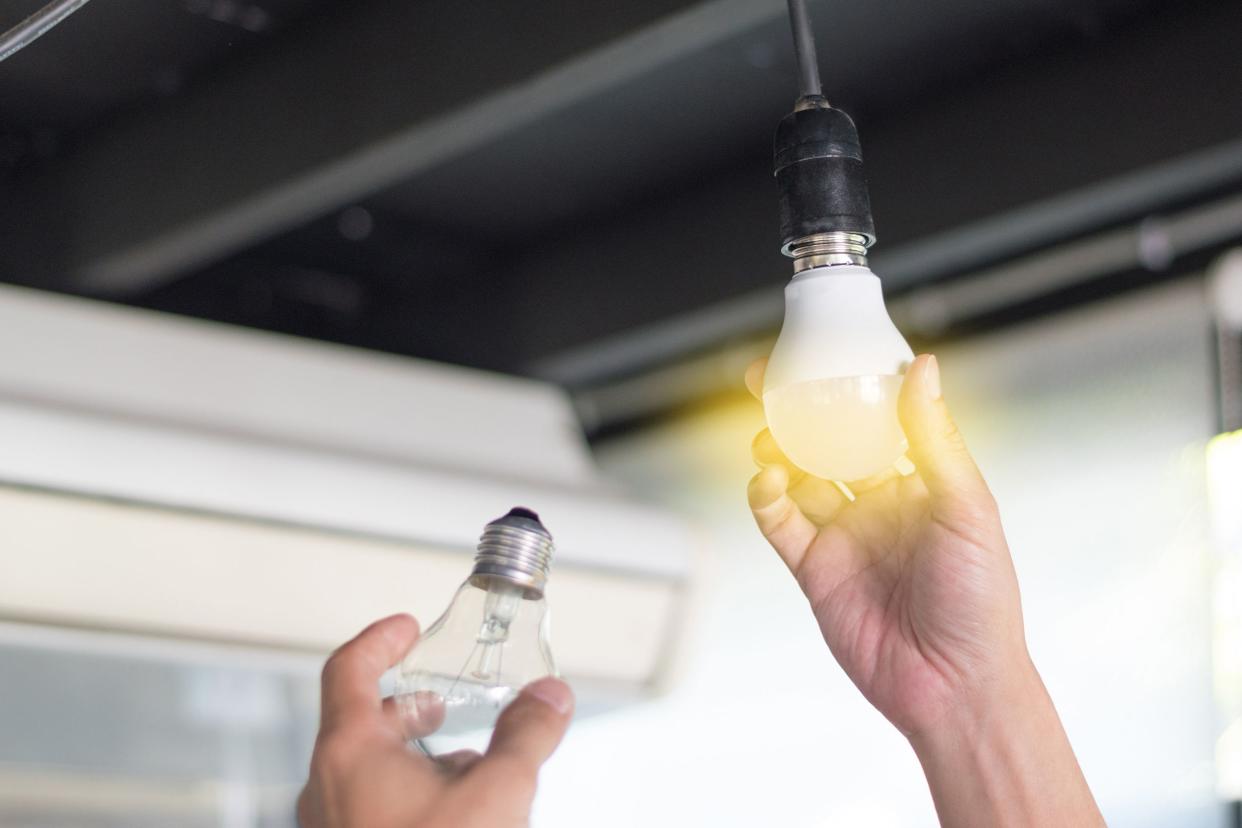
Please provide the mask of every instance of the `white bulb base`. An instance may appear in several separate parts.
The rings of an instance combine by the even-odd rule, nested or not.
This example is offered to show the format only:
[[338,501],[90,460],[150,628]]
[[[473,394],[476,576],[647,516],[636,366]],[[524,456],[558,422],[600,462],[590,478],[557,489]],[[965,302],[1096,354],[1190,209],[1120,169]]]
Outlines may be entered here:
[[834,265],[814,268],[797,273],[785,288],[786,312],[782,330],[771,355],[765,376],[765,391],[804,381],[830,378],[902,374],[913,360],[913,352],[891,320],[885,307],[879,278],[867,267],[858,265]]

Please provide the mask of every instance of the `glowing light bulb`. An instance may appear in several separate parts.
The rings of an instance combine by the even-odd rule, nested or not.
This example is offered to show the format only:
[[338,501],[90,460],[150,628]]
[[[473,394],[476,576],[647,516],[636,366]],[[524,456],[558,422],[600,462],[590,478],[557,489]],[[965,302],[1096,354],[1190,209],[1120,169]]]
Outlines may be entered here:
[[786,289],[786,317],[766,370],[763,398],[769,428],[783,453],[801,469],[826,479],[849,482],[875,475],[898,461],[908,447],[896,411],[904,371],[914,356],[885,310],[879,279],[867,267],[867,249],[876,240],[858,132],[852,119],[822,96],[807,3],[790,1],[789,6],[801,91],[792,111],[779,122],[774,141],[773,171],[778,189],[782,252],[794,259],[794,277]]
[[[863,263],[812,265],[797,272],[785,290],[786,310],[784,323],[765,372],[763,399],[768,425],[779,447],[799,468],[825,479],[845,481],[860,480],[885,470],[902,456],[908,447],[897,416],[897,400],[906,368],[914,354],[889,317],[884,304],[879,280]],[[851,261],[866,261],[860,253],[824,253],[824,257],[851,257]],[[804,261],[814,261],[812,254],[800,251]]]
[[556,672],[548,638],[548,608],[544,593],[553,547],[552,538],[533,511],[516,507],[486,526],[479,543],[473,570],[443,614],[427,629],[399,666],[393,693],[408,737],[430,752],[425,740],[431,736],[451,738],[490,731],[501,711],[515,698],[525,684]]

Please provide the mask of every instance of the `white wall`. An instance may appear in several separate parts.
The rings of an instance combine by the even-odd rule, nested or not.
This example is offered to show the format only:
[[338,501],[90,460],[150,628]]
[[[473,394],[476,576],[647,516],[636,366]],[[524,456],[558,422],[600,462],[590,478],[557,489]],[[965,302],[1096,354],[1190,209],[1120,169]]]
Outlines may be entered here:
[[[1112,825],[1190,828],[1223,826],[1223,810],[1214,802],[1212,756],[1215,732],[1210,669],[1210,574],[1202,486],[1202,444],[1212,431],[1209,341],[1199,283],[1157,290],[940,350],[947,397],[998,496],[1021,579],[1031,648],[1056,701],[1097,796]],[[598,453],[604,470],[646,496],[697,517],[708,536],[691,643],[679,663],[680,680],[659,702],[579,723],[544,775],[536,826],[720,825],[932,826],[935,816],[917,764],[901,737],[863,701],[832,661],[793,582],[750,524],[744,497],[750,438],[762,423],[758,404],[738,400],[610,444]]]

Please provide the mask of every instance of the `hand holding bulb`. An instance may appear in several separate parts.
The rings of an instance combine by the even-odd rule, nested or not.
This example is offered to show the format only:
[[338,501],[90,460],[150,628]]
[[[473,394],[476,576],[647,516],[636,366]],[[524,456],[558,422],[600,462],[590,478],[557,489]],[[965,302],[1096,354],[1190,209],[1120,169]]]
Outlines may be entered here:
[[[749,499],[760,527],[807,592],[831,650],[868,699],[907,735],[920,732],[935,722],[960,694],[963,676],[973,682],[1008,672],[1027,658],[1016,581],[993,498],[955,429],[939,391],[938,369],[934,357],[919,357],[907,374],[898,409],[919,474],[906,476],[888,472],[859,485],[853,502],[833,483],[803,471],[783,454],[767,429],[759,434],[752,449],[763,470],[750,481]],[[747,373],[748,386],[757,391],[766,364],[760,362]]]
[[[924,768],[943,826],[1027,825],[1098,826],[1103,823],[1048,695],[1027,653],[1017,583],[994,499],[968,452],[941,396],[939,370],[934,356],[914,356],[886,313],[879,281],[868,267],[868,250],[876,239],[858,134],[851,118],[822,97],[806,0],[788,0],[800,78],[800,98],[778,126],[774,144],[774,174],[778,189],[782,251],[793,259],[795,275],[786,289],[786,318],[770,360],[756,363],[747,373],[747,386],[763,402],[769,426],[754,441],[752,451],[762,470],[750,482],[749,499],[757,524],[801,584],[832,654],[870,702],[908,737]],[[906,455],[918,472],[902,476],[894,467]]]
[[[912,363],[901,386],[897,410],[917,473],[904,476],[891,470],[853,487],[857,497],[852,501],[832,482],[798,469],[780,450],[767,428],[756,437],[751,450],[762,469],[750,482],[748,496],[757,523],[805,592],[830,651],[867,699],[909,738],[924,766],[944,825],[1103,825],[1050,700],[1027,652],[1016,578],[995,501],[969,453],[941,395],[936,358],[924,355]],[[747,386],[759,398],[767,362],[759,361],[747,373]]]
[[[573,710],[573,693],[556,677],[547,635],[547,607],[544,595],[553,549],[552,538],[535,513],[518,506],[485,526],[470,573],[448,608],[422,637],[412,617],[397,615],[376,623],[334,653],[324,668],[320,728],[308,782],[298,802],[298,823],[305,828],[472,826],[479,828],[515,828],[528,824],[537,771],[562,738]],[[485,754],[468,748],[432,757],[425,741],[429,736],[459,738],[464,734],[489,740]],[[381,675],[399,662],[393,697],[381,700],[378,687]]]
[[419,639],[418,624],[407,614],[378,621],[335,652],[323,670],[320,729],[311,763],[310,776],[297,804],[298,824],[304,828],[433,828],[437,826],[473,826],[477,828],[522,828],[528,824],[538,770],[559,744],[572,717],[573,696],[568,686],[556,678],[544,678],[526,687],[502,712],[485,754],[466,751],[432,759],[411,749],[395,702],[381,699],[378,685],[381,674],[400,659]]
[[472,746],[486,736],[505,707],[516,697],[522,686],[543,677],[556,675],[548,634],[548,607],[544,594],[553,551],[553,539],[534,511],[517,506],[486,525],[478,545],[473,568],[448,607],[402,660],[394,685],[394,701],[409,739],[428,754],[432,752],[428,739],[435,736],[438,753],[444,738]]

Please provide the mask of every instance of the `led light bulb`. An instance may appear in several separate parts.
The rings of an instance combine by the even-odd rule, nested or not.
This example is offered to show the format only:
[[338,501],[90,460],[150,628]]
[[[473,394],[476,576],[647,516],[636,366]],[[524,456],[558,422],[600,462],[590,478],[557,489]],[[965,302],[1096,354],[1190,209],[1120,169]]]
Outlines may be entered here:
[[858,133],[852,119],[822,96],[807,3],[790,0],[789,6],[801,91],[792,111],[778,125],[774,142],[774,175],[778,187],[782,251],[794,259],[794,277],[786,289],[786,318],[766,369],[763,398],[768,425],[779,447],[794,464],[820,478],[848,482],[876,475],[900,459],[908,446],[897,416],[897,401],[905,370],[914,355],[886,312],[878,278],[867,268],[867,251],[875,236]]
[[[779,447],[798,467],[820,478],[844,481],[860,480],[885,470],[902,456],[908,447],[897,416],[897,400],[905,370],[914,355],[891,320],[885,308],[879,279],[864,265],[851,262],[807,267],[797,272],[785,290],[786,306],[785,321],[766,368],[763,399],[768,425]],[[860,260],[860,254],[837,253]]]
[[471,574],[461,586],[446,611],[427,629],[399,666],[393,694],[408,737],[430,752],[424,740],[429,736],[454,737],[490,731],[501,711],[515,698],[525,684],[556,672],[548,639],[548,608],[544,593],[553,547],[552,538],[533,511],[516,507],[484,528]]

